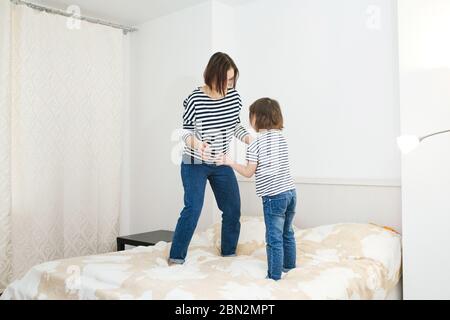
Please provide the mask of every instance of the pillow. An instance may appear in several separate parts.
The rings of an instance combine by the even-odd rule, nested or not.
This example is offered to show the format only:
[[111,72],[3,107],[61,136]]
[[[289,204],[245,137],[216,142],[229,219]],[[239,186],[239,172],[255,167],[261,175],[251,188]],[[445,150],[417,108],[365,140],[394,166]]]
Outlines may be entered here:
[[301,242],[302,251],[310,256],[325,258],[333,257],[339,260],[350,260],[368,259],[379,262],[386,268],[388,281],[396,282],[398,280],[401,267],[401,259],[402,251],[400,234],[394,230],[372,224],[354,223],[339,223],[341,224],[325,225],[303,230],[297,234],[298,238]]
[[[237,249],[236,251],[237,255],[250,255],[257,250],[265,247],[265,235],[266,229],[264,220],[264,216],[248,216],[242,215],[240,219],[241,225],[240,234]],[[221,246],[221,222],[220,222],[213,225],[214,243],[215,248],[216,248],[220,254]],[[295,232],[298,230],[294,225],[293,227]]]

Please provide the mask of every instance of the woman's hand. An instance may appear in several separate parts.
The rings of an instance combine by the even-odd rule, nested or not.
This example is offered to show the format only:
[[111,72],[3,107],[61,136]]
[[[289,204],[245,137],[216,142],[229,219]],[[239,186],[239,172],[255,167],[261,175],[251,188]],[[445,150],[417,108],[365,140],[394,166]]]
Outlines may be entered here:
[[200,155],[203,160],[209,160],[211,152],[210,151],[210,146],[207,142],[203,142],[194,137],[195,136],[190,135],[185,141],[188,146],[192,149],[196,150]]
[[208,143],[197,140],[196,143],[196,149],[200,155],[203,160],[209,160],[210,158],[210,147]]

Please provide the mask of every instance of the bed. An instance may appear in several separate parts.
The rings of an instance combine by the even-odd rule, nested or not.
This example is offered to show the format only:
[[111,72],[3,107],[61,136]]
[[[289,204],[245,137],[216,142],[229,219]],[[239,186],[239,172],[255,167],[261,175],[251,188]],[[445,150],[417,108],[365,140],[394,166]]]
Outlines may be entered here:
[[242,217],[241,219],[241,233],[236,257],[222,257],[218,254],[220,246],[220,224],[214,224],[202,232],[195,233],[190,246],[185,264],[168,266],[167,258],[171,243],[161,242],[151,247],[140,247],[118,252],[52,261],[35,266],[22,278],[11,283],[0,299],[207,299],[399,299],[401,291],[399,286],[401,274],[401,236],[393,230],[372,224],[343,223],[304,229],[294,228],[297,242],[297,268],[283,275],[279,282],[265,278],[267,269],[264,236],[264,223],[261,217]]

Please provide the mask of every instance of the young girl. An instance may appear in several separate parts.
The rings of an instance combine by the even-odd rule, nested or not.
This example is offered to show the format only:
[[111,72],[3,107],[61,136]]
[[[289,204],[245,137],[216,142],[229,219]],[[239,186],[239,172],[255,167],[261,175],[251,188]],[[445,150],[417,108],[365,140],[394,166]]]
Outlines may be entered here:
[[230,166],[243,176],[250,177],[255,174],[257,195],[262,198],[266,228],[266,245],[268,265],[268,278],[276,280],[281,279],[282,271],[286,272],[296,267],[296,244],[292,224],[295,213],[296,201],[296,190],[290,173],[288,155],[288,145],[282,133],[283,119],[280,107],[277,101],[269,98],[262,98],[253,103],[250,107],[250,123],[259,136],[248,147],[246,156],[247,165],[238,164],[226,156],[222,157],[221,163]]

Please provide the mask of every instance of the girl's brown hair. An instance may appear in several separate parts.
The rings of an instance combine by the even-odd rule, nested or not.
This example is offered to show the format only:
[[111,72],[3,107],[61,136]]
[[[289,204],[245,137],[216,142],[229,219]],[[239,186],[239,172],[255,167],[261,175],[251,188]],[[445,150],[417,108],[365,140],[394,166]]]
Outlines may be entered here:
[[236,65],[232,59],[225,53],[219,52],[213,54],[210,59],[204,72],[204,80],[205,84],[219,92],[224,97],[227,92],[227,74],[228,70],[233,69],[234,71],[234,81],[233,88],[235,88],[238,76],[239,76],[239,71]]
[[265,97],[257,100],[250,106],[249,111],[249,116],[251,124],[254,117],[255,121],[255,127],[256,131],[264,129],[283,129],[283,118],[280,106],[276,100]]

